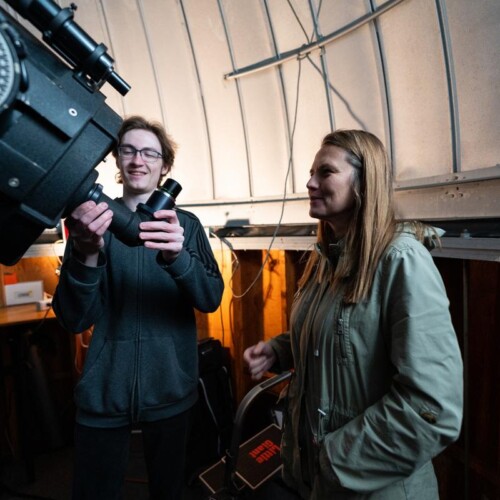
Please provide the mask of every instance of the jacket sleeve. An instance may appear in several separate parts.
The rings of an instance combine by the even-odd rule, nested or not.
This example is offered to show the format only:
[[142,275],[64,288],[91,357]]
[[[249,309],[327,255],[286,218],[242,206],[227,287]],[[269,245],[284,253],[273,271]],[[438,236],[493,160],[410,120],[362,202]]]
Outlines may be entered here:
[[276,362],[271,368],[271,372],[279,373],[294,368],[294,363],[291,345],[291,341],[289,331],[276,336],[269,341],[269,344],[276,355]]
[[168,264],[162,259],[161,252],[158,253],[157,261],[160,266],[170,274],[191,304],[195,308],[202,312],[213,312],[219,307],[224,289],[224,283],[217,263],[202,225],[194,215],[185,211],[180,211],[180,219],[185,231],[185,240],[183,249],[177,258],[172,264]]
[[463,398],[463,369],[460,351],[449,313],[449,304],[441,277],[428,251],[419,244],[400,249],[393,249],[385,258],[382,270],[382,324],[395,374],[389,391],[378,401],[338,430],[327,435],[320,448],[319,459],[321,471],[330,481],[343,487],[362,492],[374,491],[409,476],[458,438],[461,426]]
[[104,291],[106,278],[105,272],[106,260],[104,253],[100,253],[97,267],[88,267],[78,260],[73,253],[70,239],[66,248],[58,284],[52,302],[55,314],[63,327],[70,332],[79,333],[92,326],[100,315],[104,306],[103,302],[106,295]]

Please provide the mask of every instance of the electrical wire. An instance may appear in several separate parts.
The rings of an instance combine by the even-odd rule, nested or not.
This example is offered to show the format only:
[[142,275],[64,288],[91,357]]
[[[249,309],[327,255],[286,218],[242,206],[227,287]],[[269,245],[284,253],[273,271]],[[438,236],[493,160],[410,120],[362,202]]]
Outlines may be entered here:
[[[271,249],[282,223],[287,196],[287,185],[293,163],[293,147],[298,115],[301,75],[302,77],[302,67],[301,62],[304,56],[297,57],[298,65],[298,69],[296,89],[296,97],[293,124],[290,139],[288,165],[284,183],[284,189],[280,215],[279,219],[266,252],[265,258],[257,274],[251,283],[243,293],[236,294],[231,284],[240,266],[238,257],[232,245],[226,238],[218,236],[214,231],[209,234],[219,239],[220,243],[225,245],[230,251],[233,258],[232,265],[233,269],[229,279],[228,286],[232,293],[232,295],[229,306],[229,330],[231,333],[232,342],[234,343],[233,313],[232,315],[234,299],[241,299],[250,291],[257,282],[261,275],[270,257]],[[288,0],[288,3],[307,40],[309,41],[309,37],[294,8]],[[222,310],[221,312],[221,323],[223,326]],[[224,327],[223,329],[223,346],[224,344]],[[321,2],[317,12],[321,9]]]
[[[239,268],[239,261],[237,255],[229,241],[225,238],[219,236],[213,232],[209,233],[216,237],[228,247],[234,258],[233,263],[233,271],[229,280],[228,286],[232,293],[232,298],[230,304],[230,310],[231,312],[233,300],[243,298],[254,286],[260,277],[270,257],[271,249],[281,225],[284,214],[285,205],[287,200],[287,187],[288,179],[290,175],[293,163],[293,152],[294,138],[297,122],[302,68],[301,61],[305,56],[298,56],[298,69],[296,89],[296,98],[293,124],[290,139],[288,165],[284,183],[284,190],[279,219],[274,231],[263,262],[257,274],[251,283],[243,293],[237,294],[231,285],[235,275]],[[304,34],[307,41],[310,42],[310,38],[290,0],[287,0],[289,6]],[[230,312],[230,330],[232,333],[232,321]],[[318,14],[321,7],[322,1],[318,8]]]
[[[297,122],[299,102],[301,75],[302,66],[300,61],[304,58],[302,57],[297,58],[298,64],[298,69],[296,89],[296,98],[293,124],[290,139],[290,144],[288,166],[284,183],[284,190],[279,219],[266,252],[265,258],[257,274],[251,283],[243,293],[237,295],[231,285],[234,278],[235,274],[239,267],[239,262],[237,259],[237,264],[234,269],[229,281],[229,287],[233,295],[233,299],[241,299],[251,290],[260,277],[270,257],[271,249],[281,225],[287,199],[287,185],[292,166],[294,138]],[[234,253],[233,247],[229,247],[232,252]],[[225,241],[226,245],[228,243],[226,239]],[[220,240],[224,242],[224,238]]]
[[[63,239],[59,239],[59,240],[54,241],[51,246],[52,251],[55,257],[57,258],[59,267],[62,265],[62,259],[60,255],[58,255],[57,248],[57,246],[64,243],[64,241]],[[57,271],[56,269],[56,273],[57,275]]]
[[[212,231],[208,231],[210,236],[218,238],[220,242],[221,258],[221,273],[224,277],[225,264],[224,253],[224,244],[230,249],[233,260],[231,263],[231,269],[236,261],[237,264],[237,257],[231,244],[229,241],[222,237],[220,237]],[[223,346],[225,346],[225,328],[223,312],[221,307],[219,307],[219,313],[221,325],[222,335],[222,339],[221,341]]]
[[[363,130],[367,130],[367,126],[363,122],[356,114],[347,100],[333,85],[330,80],[326,78],[324,71],[315,64],[311,58],[309,52],[305,56],[310,63],[317,71],[321,75],[322,79],[327,81],[328,87],[341,101],[345,106],[348,112],[352,117],[360,126]],[[308,44],[312,42],[314,37],[314,33],[309,37],[306,32],[304,27],[301,22],[290,3],[290,0],[288,0],[290,7],[294,13],[296,18],[302,29],[306,37]],[[322,5],[322,1],[320,1],[316,15],[316,19],[319,18],[320,13]],[[314,18],[312,22],[315,22]],[[317,30],[314,31],[317,33]],[[322,49],[324,50],[324,46]]]
[[[332,91],[340,100],[345,106],[348,112],[351,116],[360,126],[362,130],[367,130],[366,124],[358,117],[345,97],[334,87],[332,83],[328,80],[328,86]],[[321,75],[324,80],[325,76],[323,70],[317,66],[311,58],[310,54],[306,54],[306,58],[317,72]]]
[[[230,250],[235,260],[236,264],[229,280],[229,287],[233,295],[233,299],[241,299],[251,290],[260,277],[270,257],[270,252],[282,222],[286,202],[287,190],[287,184],[292,165],[294,136],[297,122],[301,73],[301,60],[305,57],[317,72],[325,79],[323,72],[312,60],[309,54],[297,58],[299,64],[297,81],[296,98],[294,118],[290,140],[290,145],[288,166],[284,186],[284,192],[279,220],[271,238],[271,241],[267,249],[265,258],[257,274],[254,279],[244,292],[237,295],[231,285],[235,275],[239,268],[239,262],[236,254],[230,242],[226,238],[221,238],[214,233],[210,234],[219,238]],[[345,97],[334,87],[332,83],[328,80],[328,87],[342,102],[351,116],[359,125],[363,130],[367,129],[366,124],[358,117]],[[290,0],[286,0],[303,32],[307,41],[310,42],[312,38],[308,36],[303,24],[300,19]],[[318,15],[322,5],[321,1],[318,8]]]
[[48,315],[52,308],[51,304],[46,310],[44,315],[42,318],[38,323],[35,328],[31,331],[31,335],[34,335],[41,327],[45,322],[48,316]]
[[301,28],[306,38],[308,43],[311,41],[304,26],[301,21],[297,13],[290,0],[287,0],[287,2],[291,10],[295,17],[297,22]]

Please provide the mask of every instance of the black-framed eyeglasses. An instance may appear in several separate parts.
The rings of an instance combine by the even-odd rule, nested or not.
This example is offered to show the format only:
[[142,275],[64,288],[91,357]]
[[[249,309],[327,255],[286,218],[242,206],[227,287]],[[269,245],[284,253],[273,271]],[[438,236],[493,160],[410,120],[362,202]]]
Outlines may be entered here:
[[162,154],[154,150],[155,149],[145,148],[139,150],[132,146],[127,145],[118,146],[118,154],[121,158],[130,159],[134,158],[138,152],[144,161],[148,163],[152,163],[163,157]]

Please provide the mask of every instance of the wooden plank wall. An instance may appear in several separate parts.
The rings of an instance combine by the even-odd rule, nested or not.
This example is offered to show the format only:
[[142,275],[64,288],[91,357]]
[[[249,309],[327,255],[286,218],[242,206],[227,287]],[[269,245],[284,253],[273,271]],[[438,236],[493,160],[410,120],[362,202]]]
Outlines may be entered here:
[[276,250],[270,252],[268,259],[265,252],[255,250],[230,252],[220,250],[215,253],[224,277],[225,289],[222,304],[218,311],[209,315],[197,314],[199,334],[200,338],[210,336],[218,339],[231,350],[235,395],[237,402],[256,384],[250,378],[244,366],[242,358],[245,349],[261,340],[265,340],[287,330],[290,309],[295,291],[298,274],[302,271],[304,252]]
[[435,259],[446,285],[454,324],[461,347],[464,361],[464,374],[465,396],[464,422],[460,439],[436,460],[442,492],[442,499],[469,499],[500,500],[500,302],[500,264],[495,262],[470,261]]

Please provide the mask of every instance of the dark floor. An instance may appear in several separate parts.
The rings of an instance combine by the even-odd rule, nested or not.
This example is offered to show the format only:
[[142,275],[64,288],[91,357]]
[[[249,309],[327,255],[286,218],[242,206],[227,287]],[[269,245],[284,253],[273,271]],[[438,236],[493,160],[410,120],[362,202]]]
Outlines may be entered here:
[[[31,482],[26,482],[26,474],[22,464],[4,466],[0,486],[0,500],[38,499],[42,500],[69,500],[71,496],[71,484],[73,449],[69,448],[62,449],[38,455],[35,459],[35,480]],[[140,452],[131,448],[129,469],[124,487],[124,500],[145,500],[149,497],[144,463]],[[207,494],[197,481],[190,486],[186,485],[185,494],[182,500],[199,500],[207,498]]]
[[[37,452],[34,458],[34,481],[27,481],[26,465],[20,461],[12,463],[0,463],[0,500],[26,500],[30,499],[47,500],[70,500],[73,462],[73,447],[67,444],[63,447],[55,448],[54,441],[41,439],[45,436],[39,436],[39,440],[33,442],[46,443],[37,449],[51,451]],[[138,433],[132,432],[129,465],[124,486],[123,500],[148,500],[147,476],[142,447],[142,436]],[[196,470],[187,482],[181,500],[208,500],[212,493],[203,485],[198,476],[200,472],[206,470],[216,460],[207,458],[204,453],[207,447],[204,439],[200,440],[201,446],[195,446],[191,442],[189,448],[189,470]],[[267,480],[254,492],[248,487],[243,488],[238,495],[238,499],[267,500],[294,500],[298,498],[280,485],[278,474],[273,478]],[[242,437],[246,439],[257,434],[260,430],[269,425],[268,417],[263,418],[262,415],[266,415],[266,409],[254,407],[248,414],[247,421],[252,423]],[[225,466],[221,464],[219,478],[217,484],[222,484]],[[208,465],[201,466],[209,461]]]
[[[73,451],[71,447],[40,454],[35,457],[35,481],[27,483],[26,478],[26,473],[22,463],[4,465],[0,472],[0,500],[26,500],[30,499],[47,500],[69,500],[71,496],[71,484]],[[129,467],[125,484],[123,500],[148,500],[148,488],[145,480],[146,474],[141,448],[132,444]],[[257,491],[243,490],[238,498],[257,500],[295,500],[297,497],[282,488],[277,479],[269,481]],[[210,497],[210,493],[197,478],[185,487],[184,494],[181,500],[206,500]]]

